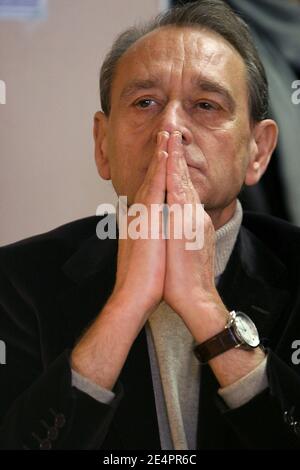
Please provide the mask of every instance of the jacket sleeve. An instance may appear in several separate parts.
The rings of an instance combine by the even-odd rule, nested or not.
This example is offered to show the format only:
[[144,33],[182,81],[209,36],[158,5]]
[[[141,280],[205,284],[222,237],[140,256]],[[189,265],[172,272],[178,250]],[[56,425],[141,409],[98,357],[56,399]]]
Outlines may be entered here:
[[300,377],[298,373],[284,362],[274,351],[268,349],[267,371],[269,387],[254,397],[242,406],[231,410],[226,406],[220,397],[217,397],[218,405],[227,421],[233,428],[240,437],[244,444],[245,448],[264,449],[300,449]]
[[72,386],[73,386],[97,400],[103,403],[110,403],[115,397],[115,393],[108,389],[104,388],[93,382],[88,379],[77,372],[73,369],[71,369],[72,377]]
[[101,403],[85,393],[72,386],[72,379],[70,363],[70,350],[62,351],[55,361],[46,368],[43,365],[40,341],[38,318],[28,299],[19,293],[17,288],[0,270],[0,336],[2,351],[2,359],[0,366],[0,449],[99,449],[104,441],[119,403],[124,393],[122,384],[118,381],[113,390],[115,396],[109,404]]

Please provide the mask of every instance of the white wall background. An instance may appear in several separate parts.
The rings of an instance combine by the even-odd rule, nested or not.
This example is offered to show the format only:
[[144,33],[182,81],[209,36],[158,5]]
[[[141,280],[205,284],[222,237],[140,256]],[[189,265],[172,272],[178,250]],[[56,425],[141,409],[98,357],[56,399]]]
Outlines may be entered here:
[[6,105],[0,105],[0,246],[45,231],[72,220],[95,214],[97,205],[103,202],[115,202],[115,195],[110,182],[105,182],[98,176],[94,160],[92,133],[93,115],[99,108],[98,78],[100,65],[115,36],[125,28],[140,19],[149,18],[167,5],[165,0],[48,0],[48,20],[30,22],[0,21],[0,79],[6,82]]

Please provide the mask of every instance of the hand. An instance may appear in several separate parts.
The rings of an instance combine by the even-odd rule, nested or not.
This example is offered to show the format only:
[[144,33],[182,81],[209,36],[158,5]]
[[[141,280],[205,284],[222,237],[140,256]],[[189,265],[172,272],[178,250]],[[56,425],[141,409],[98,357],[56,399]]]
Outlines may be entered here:
[[[162,299],[165,274],[166,246],[166,240],[162,238],[163,224],[162,215],[161,213],[158,227],[159,239],[133,239],[128,235],[127,239],[120,239],[119,241],[116,284],[114,289],[113,296],[122,296],[139,305],[146,318]],[[158,134],[158,143],[153,157],[148,168],[146,176],[135,197],[134,203],[139,203],[145,205],[149,215],[151,211],[151,204],[163,204],[165,200],[166,187],[167,145],[169,135],[166,131]],[[128,218],[128,227],[134,218],[132,216]]]
[[[198,230],[198,234],[204,235],[204,243],[202,249],[187,249],[187,244],[192,242],[187,237],[182,227],[182,239],[174,239],[175,219],[173,212],[170,213],[170,232],[167,244],[167,256],[166,277],[164,295],[165,300],[180,314],[185,310],[185,306],[189,298],[195,299],[215,291],[214,272],[215,232],[209,215],[203,209],[199,196],[192,183],[185,157],[181,134],[175,131],[170,137],[168,144],[167,181],[167,202],[169,207],[174,204],[179,204],[184,214],[184,205],[188,204],[193,208],[192,215],[188,221],[190,229]],[[202,213],[199,221],[196,217],[196,205],[198,205],[198,214]]]
[[[201,315],[201,311],[206,312],[206,305],[217,305],[217,315],[220,315],[220,322],[216,323],[216,332],[220,331],[226,322],[227,311],[220,298],[215,286],[214,275],[215,231],[210,217],[201,206],[201,202],[191,180],[185,156],[185,152],[181,134],[175,131],[170,137],[168,144],[167,179],[167,200],[169,207],[173,204],[178,204],[183,208],[185,204],[190,204],[193,209],[192,216],[189,221],[192,228],[200,234],[202,230],[203,248],[189,251],[186,244],[191,241],[186,238],[184,231],[181,239],[174,239],[174,214],[170,213],[170,232],[167,244],[166,277],[164,291],[164,299],[183,319],[188,325],[190,316],[193,321],[196,314],[201,322],[201,329],[206,337],[205,330],[212,331],[215,326],[207,324],[211,321],[207,316]],[[196,217],[196,204],[203,211],[199,221]]]
[[[148,317],[162,299],[165,274],[166,240],[162,237],[163,221],[161,216],[158,229],[160,233],[160,239],[139,239],[135,240],[129,237],[119,239],[116,280],[113,292],[103,309],[72,351],[71,364],[73,369],[91,381],[112,391],[133,343]],[[163,204],[165,199],[166,183],[167,141],[170,134],[160,132],[156,149],[150,164],[144,181],[137,193],[134,202],[146,205],[149,214],[152,203]],[[129,226],[134,217],[130,217],[128,221]]]
[[[203,218],[198,227],[194,209],[190,222],[194,229],[203,230],[204,238],[203,248],[195,250],[187,250],[185,245],[188,240],[184,236],[180,239],[174,239],[174,226],[171,219],[170,228],[170,237],[167,241],[166,276],[164,291],[164,299],[183,320],[197,342],[203,342],[223,330],[227,322],[228,312],[219,295],[215,286],[214,275],[215,231],[209,215],[204,211]],[[171,135],[168,144],[167,181],[167,201],[169,206],[175,203],[182,205],[191,203],[193,206],[201,203],[191,180],[185,157],[181,134],[178,132]],[[248,351],[232,349],[210,361],[210,365],[217,379],[222,387],[232,384],[256,368],[265,357],[263,352],[259,349]]]

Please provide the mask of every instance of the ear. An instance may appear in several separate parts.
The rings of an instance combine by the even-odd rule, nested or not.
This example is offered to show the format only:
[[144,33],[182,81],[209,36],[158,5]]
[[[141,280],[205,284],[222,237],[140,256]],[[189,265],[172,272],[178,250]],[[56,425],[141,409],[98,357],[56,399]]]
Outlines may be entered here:
[[270,119],[266,119],[257,123],[256,123],[252,131],[253,133],[252,140],[250,146],[250,156],[246,173],[245,184],[250,186],[256,184],[260,179],[266,170],[277,143],[278,133],[278,128],[276,122]]
[[94,125],[93,132],[95,147],[95,160],[99,175],[105,180],[109,180],[111,179],[107,148],[107,138],[108,118],[101,110],[95,114],[94,119]]

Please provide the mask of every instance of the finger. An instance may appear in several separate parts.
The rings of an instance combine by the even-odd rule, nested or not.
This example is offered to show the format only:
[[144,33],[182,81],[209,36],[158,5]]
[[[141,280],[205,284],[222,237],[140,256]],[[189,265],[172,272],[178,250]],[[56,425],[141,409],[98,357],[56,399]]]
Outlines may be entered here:
[[163,131],[158,134],[156,148],[153,156],[151,160],[143,183],[141,187],[141,197],[144,203],[164,203],[166,190],[166,173],[168,153],[167,153],[169,133]]
[[173,158],[172,157],[172,162],[174,165],[175,170],[181,177],[182,182],[186,185],[191,184],[191,180],[185,156],[184,147],[182,141],[182,134],[179,132],[174,132],[171,136],[169,143],[169,148],[170,146],[169,152]]
[[180,131],[173,131],[170,135],[170,137],[168,141],[168,153],[172,154],[172,153],[176,152],[181,153],[182,157],[184,153],[184,152],[182,140],[182,135]]
[[150,181],[157,172],[161,158],[160,157],[162,156],[161,152],[166,152],[167,154],[168,148],[169,133],[165,131],[163,131],[158,133],[157,138],[157,142],[154,154],[151,160],[145,177],[145,181],[146,183]]
[[[168,144],[168,150],[169,156],[167,164],[167,202],[170,207],[179,204],[182,209],[182,219],[177,219],[171,210],[169,219],[170,229],[170,240],[178,239],[177,233],[185,234],[192,236],[195,232],[197,224],[197,206],[200,201],[191,179],[188,166],[186,160],[185,149],[182,140],[182,135],[178,131],[171,134]],[[182,236],[181,241],[186,239]]]
[[181,203],[190,202],[194,199],[194,188],[190,176],[185,156],[184,147],[182,143],[182,136],[180,132],[177,131],[171,134],[168,144],[168,149],[169,157],[167,165],[167,182],[168,202],[172,203],[177,202]]

